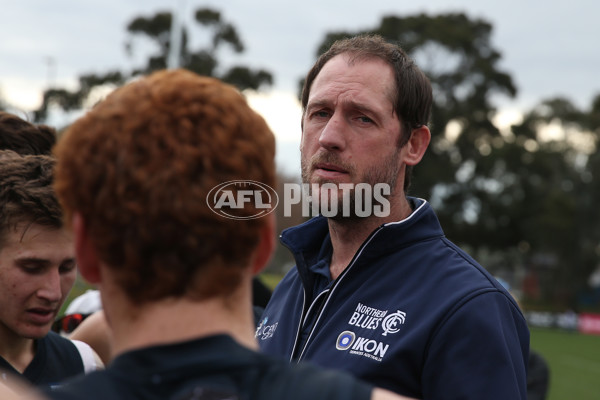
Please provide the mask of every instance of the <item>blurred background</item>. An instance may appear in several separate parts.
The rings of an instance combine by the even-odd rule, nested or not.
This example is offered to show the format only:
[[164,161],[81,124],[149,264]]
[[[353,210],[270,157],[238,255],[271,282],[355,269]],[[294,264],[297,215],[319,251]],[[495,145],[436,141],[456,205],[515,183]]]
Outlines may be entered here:
[[[404,46],[433,82],[435,103],[431,123],[433,141],[423,161],[415,168],[411,195],[428,199],[436,210],[448,237],[466,250],[509,287],[522,306],[532,330],[532,346],[550,365],[549,399],[597,399],[600,387],[600,240],[600,86],[599,3],[591,0],[556,2],[506,0],[489,4],[474,0],[431,0],[426,3],[385,0],[361,2],[307,0],[290,4],[274,0],[223,0],[219,1],[165,0],[127,1],[23,0],[4,4],[0,20],[0,108],[32,121],[52,125],[61,130],[116,87],[135,77],[160,68],[183,67],[230,82],[243,90],[251,105],[264,116],[276,135],[281,194],[284,182],[299,182],[300,107],[298,97],[304,73],[335,38],[372,31]],[[281,245],[261,279],[272,288],[294,262]],[[279,231],[303,221],[299,209],[287,217],[279,207]],[[86,282],[78,282],[72,297],[86,289]]]

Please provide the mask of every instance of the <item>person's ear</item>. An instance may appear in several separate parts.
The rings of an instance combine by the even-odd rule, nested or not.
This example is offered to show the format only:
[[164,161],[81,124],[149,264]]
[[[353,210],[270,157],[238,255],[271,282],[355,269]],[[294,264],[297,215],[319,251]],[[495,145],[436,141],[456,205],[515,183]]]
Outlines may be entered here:
[[431,134],[429,128],[426,126],[422,126],[415,129],[411,132],[411,136],[405,147],[406,147],[406,151],[404,156],[404,160],[405,164],[410,165],[415,165],[419,163],[423,157],[431,139]]
[[90,240],[88,229],[86,222],[81,214],[77,212],[73,214],[72,221],[72,226],[74,235],[75,253],[79,272],[86,281],[92,284],[96,284],[100,282],[100,273],[99,262],[96,251]]
[[261,272],[262,269],[266,267],[272,256],[275,249],[275,228],[276,222],[274,212],[262,218],[266,219],[265,223],[261,228],[259,235],[259,241],[252,259],[252,271],[255,275]]

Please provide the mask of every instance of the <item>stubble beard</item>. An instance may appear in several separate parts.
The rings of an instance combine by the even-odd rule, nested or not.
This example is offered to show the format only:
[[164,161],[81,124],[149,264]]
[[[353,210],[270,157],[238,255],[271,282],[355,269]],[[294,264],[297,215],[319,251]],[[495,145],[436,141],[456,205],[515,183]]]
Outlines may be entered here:
[[[399,161],[399,151],[394,151],[388,156],[384,158],[378,163],[368,168],[364,173],[359,181],[354,183],[364,183],[369,184],[373,188],[375,184],[382,183],[389,185],[391,196],[394,193],[398,179],[399,172],[401,167]],[[310,160],[306,160],[301,150],[301,166],[302,182],[309,185],[311,193],[313,196],[311,184],[317,184],[322,185],[326,183],[338,184],[339,183],[321,178],[315,179],[310,179],[316,163],[330,163],[338,166],[347,171],[351,177],[355,175],[355,170],[352,165],[342,162],[336,154],[330,152],[316,153]],[[356,198],[354,189],[347,191],[346,195],[350,197],[345,201],[350,205],[349,216],[342,213],[344,201],[341,190],[338,191],[337,206],[338,213],[329,219],[337,222],[352,223],[363,220],[365,217],[356,215]],[[363,202],[369,201],[372,208],[377,203],[373,195],[368,199],[362,198]],[[314,194],[316,201],[320,201],[320,194]],[[311,195],[310,201],[314,201]],[[372,190],[371,195],[375,192]]]

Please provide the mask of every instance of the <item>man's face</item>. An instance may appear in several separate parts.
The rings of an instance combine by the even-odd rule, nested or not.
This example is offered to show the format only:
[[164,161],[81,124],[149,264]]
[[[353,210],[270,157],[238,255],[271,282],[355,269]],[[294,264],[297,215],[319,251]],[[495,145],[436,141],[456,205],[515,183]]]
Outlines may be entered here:
[[348,66],[347,55],[341,54],[328,61],[313,82],[303,118],[303,132],[301,146],[303,183],[354,183],[366,183],[372,185],[376,183],[386,183],[390,185],[392,196],[397,195],[401,191],[403,179],[402,158],[404,149],[397,148],[401,131],[400,122],[394,110],[391,94],[395,87],[395,82],[392,68],[383,61],[378,59],[362,60]]
[[16,229],[8,232],[3,246],[0,250],[0,341],[19,337],[30,338],[41,338],[47,334],[57,314],[76,278],[76,266],[72,234],[62,229],[56,229],[34,224],[18,224]]

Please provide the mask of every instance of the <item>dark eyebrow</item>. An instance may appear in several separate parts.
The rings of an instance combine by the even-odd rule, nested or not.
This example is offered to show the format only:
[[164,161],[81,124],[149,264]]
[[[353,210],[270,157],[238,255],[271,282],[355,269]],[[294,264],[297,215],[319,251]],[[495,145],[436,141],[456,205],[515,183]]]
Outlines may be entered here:
[[317,108],[326,107],[330,107],[330,102],[328,101],[322,100],[318,100],[313,102],[307,104],[307,105],[306,109]]
[[18,258],[14,260],[16,266],[23,267],[28,267],[26,266],[45,269],[49,268],[51,264],[49,260],[36,257],[21,257],[23,258]]
[[50,262],[46,259],[37,257],[21,257],[23,258],[18,258],[17,257],[16,262],[21,263],[32,263],[47,264]]
[[[341,102],[344,104],[344,105],[361,112],[369,112],[374,113],[375,111],[371,108],[361,103],[351,100],[345,100]],[[324,108],[322,107],[328,108],[332,107],[331,102],[327,100],[317,100],[307,105],[307,109],[316,108]]]
[[[353,100],[348,100],[344,101],[344,103],[351,108],[364,113],[378,115],[382,115],[379,113],[385,111],[383,110],[380,111],[363,103],[360,103]],[[392,110],[393,112],[393,108],[392,106]]]
[[[40,266],[46,267],[51,265],[50,261],[46,259],[37,257],[21,257],[23,258],[19,258],[15,259],[15,263],[19,265],[30,264],[36,264]],[[60,265],[63,265],[67,263],[76,263],[76,259],[73,257],[69,258],[67,258],[61,261]]]

